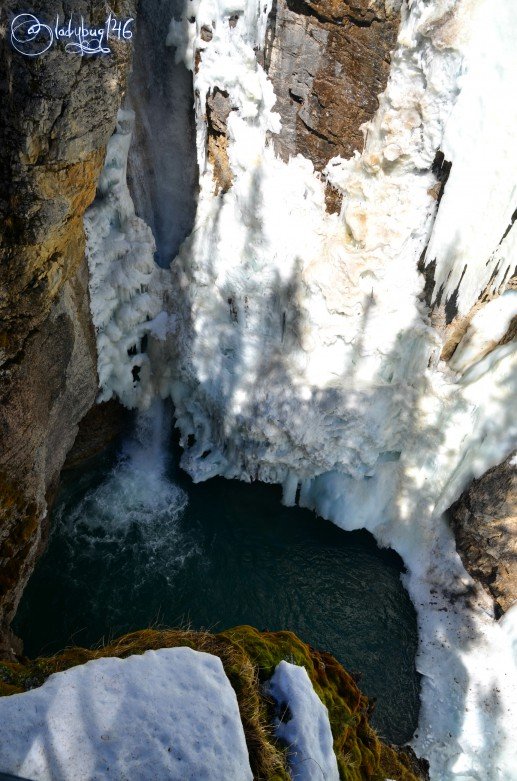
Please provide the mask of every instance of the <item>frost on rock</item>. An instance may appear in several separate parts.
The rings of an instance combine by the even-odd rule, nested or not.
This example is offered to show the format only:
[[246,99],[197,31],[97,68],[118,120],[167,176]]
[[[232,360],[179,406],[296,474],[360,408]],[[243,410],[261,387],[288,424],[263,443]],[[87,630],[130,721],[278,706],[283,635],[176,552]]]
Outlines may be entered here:
[[[218,475],[283,484],[285,503],[298,501],[346,529],[366,528],[402,555],[408,569],[406,583],[419,615],[420,645],[417,664],[422,676],[422,711],[413,747],[430,760],[432,781],[510,781],[517,778],[517,758],[512,737],[517,728],[515,658],[506,632],[494,621],[492,604],[465,572],[443,514],[470,480],[505,458],[517,443],[517,424],[512,412],[517,386],[516,342],[497,346],[496,330],[476,319],[478,335],[467,351],[468,334],[452,367],[440,361],[444,336],[432,325],[419,266],[434,261],[435,295],[466,311],[492,280],[500,293],[515,262],[514,190],[509,141],[513,132],[511,76],[517,22],[508,0],[415,1],[401,6],[402,20],[389,81],[375,117],[365,128],[365,149],[350,160],[333,158],[321,178],[301,155],[284,162],[276,158],[267,136],[280,130],[273,91],[253,49],[261,45],[261,17],[252,25],[247,11],[204,0],[189,4],[184,18],[171,26],[169,43],[189,42],[179,54],[194,71],[201,189],[196,225],[173,264],[169,305],[179,328],[168,344],[171,387],[184,452],[182,464],[196,481]],[[206,156],[206,97],[215,88],[228,95],[227,150],[233,181],[229,191],[216,193],[210,161]],[[437,212],[439,186],[432,166],[440,149],[453,166]],[[344,195],[341,215],[326,213],[324,204],[325,179]],[[506,317],[507,298],[491,308]],[[465,207],[477,194],[476,213]],[[495,76],[493,95],[487,79]]]
[[252,775],[237,699],[218,657],[182,647],[149,652],[125,659],[107,658],[94,661],[51,676],[43,686],[29,692],[0,699],[0,721],[4,738],[0,743],[0,767],[4,771],[39,781],[100,781],[104,779],[142,781],[154,779],[210,781],[252,781]]
[[327,709],[315,692],[305,668],[282,660],[278,665],[273,676],[266,686],[267,693],[274,699],[277,705],[277,717],[275,721],[275,733],[279,740],[288,747],[288,759],[291,778],[296,781],[339,781],[339,771],[333,747],[333,739]]
[[136,216],[126,180],[128,154],[134,117],[133,112],[120,110],[116,130],[108,144],[105,165],[100,179],[96,200],[86,213],[84,221],[87,238],[87,253],[90,275],[90,302],[93,322],[96,330],[100,394],[99,401],[106,401],[115,395],[128,407],[147,407],[160,389],[160,361],[151,362],[154,342],[164,340],[171,325],[169,317],[163,310],[163,274],[154,261],[155,243],[150,229],[143,220]]

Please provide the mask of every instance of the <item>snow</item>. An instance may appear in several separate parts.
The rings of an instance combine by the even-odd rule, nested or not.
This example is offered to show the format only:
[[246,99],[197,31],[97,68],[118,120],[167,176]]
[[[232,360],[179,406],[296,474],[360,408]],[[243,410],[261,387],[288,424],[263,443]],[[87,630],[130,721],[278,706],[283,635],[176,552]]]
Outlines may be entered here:
[[466,332],[454,353],[449,365],[456,371],[463,371],[485,355],[498,344],[506,334],[513,318],[517,317],[517,291],[507,290],[504,294],[489,302],[473,315]]
[[291,778],[297,781],[339,781],[339,772],[336,758],[333,748],[333,739],[327,710],[315,692],[305,668],[281,660],[266,687],[267,692],[277,702],[277,717],[275,721],[275,734],[280,741],[288,746],[288,759]]
[[517,104],[514,97],[517,62],[515,4],[510,0],[485,1],[465,4],[471,18],[472,34],[466,50],[465,65],[459,84],[461,92],[447,123],[441,148],[452,167],[426,256],[426,262],[436,261],[436,277],[435,298],[443,287],[444,296],[451,298],[458,287],[456,303],[460,314],[466,314],[483,290],[496,294],[515,268],[515,230],[512,237],[512,252],[498,246],[509,226],[517,204],[515,127],[517,123]]
[[115,658],[100,659],[51,676],[41,687],[26,693],[0,699],[0,720],[3,738],[0,744],[0,767],[2,771],[22,775],[35,781],[100,781],[104,779],[147,781],[154,779],[210,781],[251,781],[252,775],[236,697],[218,657],[182,647],[149,652],[122,660]]
[[[123,149],[114,142],[116,181],[108,192],[99,231],[91,230],[92,306],[99,332],[99,368],[104,394],[117,393],[126,403],[146,405],[153,393],[172,396],[184,451],[182,466],[198,481],[217,476],[282,483],[286,503],[299,502],[346,529],[368,528],[380,544],[397,549],[407,566],[406,584],[418,613],[420,643],[417,664],[422,676],[422,710],[413,746],[431,761],[431,781],[515,781],[517,762],[513,737],[517,731],[517,684],[513,618],[505,625],[494,620],[492,603],[464,571],[444,514],[470,480],[504,459],[516,446],[517,351],[515,342],[498,347],[514,308],[514,294],[507,294],[479,309],[449,366],[440,361],[444,335],[431,323],[418,261],[435,262],[435,299],[455,302],[460,314],[467,314],[482,292],[498,297],[516,263],[515,168],[513,79],[517,19],[508,0],[417,0],[401,6],[402,23],[388,83],[374,118],[365,128],[365,149],[349,160],[331,159],[322,178],[301,155],[285,162],[276,158],[267,135],[281,131],[273,89],[255,53],[263,44],[268,5],[220,0],[189,0],[183,17],[170,24],[169,43],[193,73],[200,187],[196,222],[167,275],[156,278],[168,319],[158,324],[159,296],[148,298],[153,330],[166,339],[138,358],[145,381],[134,389],[126,348],[147,325],[138,304],[139,286],[111,282],[112,216],[122,205],[131,214],[123,186]],[[206,96],[215,87],[227,92],[233,109],[228,120],[228,150],[234,183],[228,192],[216,195],[210,163],[206,158]],[[432,163],[439,148],[453,166],[438,212]],[[343,193],[342,215],[328,215],[324,205],[325,178]],[[211,28],[210,42],[200,36],[203,25]],[[239,15],[235,28],[229,25],[228,14]],[[202,55],[194,68],[194,51]]]

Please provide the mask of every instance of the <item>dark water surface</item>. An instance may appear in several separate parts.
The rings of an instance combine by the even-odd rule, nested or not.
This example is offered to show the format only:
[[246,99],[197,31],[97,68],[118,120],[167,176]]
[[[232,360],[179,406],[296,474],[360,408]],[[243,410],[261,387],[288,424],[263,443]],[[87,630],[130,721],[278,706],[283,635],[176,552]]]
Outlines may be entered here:
[[414,665],[417,637],[415,612],[400,581],[401,561],[394,552],[379,550],[367,532],[345,532],[305,510],[283,507],[276,487],[216,479],[196,486],[174,466],[163,465],[161,454],[153,447],[128,449],[121,461],[114,453],[101,456],[86,467],[65,474],[54,511],[51,541],[27,588],[14,627],[24,640],[28,656],[54,653],[69,644],[91,645],[149,625],[181,625],[218,630],[245,623],[268,630],[291,629],[315,647],[332,652],[350,671],[362,672],[361,688],[378,702],[373,721],[383,736],[397,743],[410,738],[418,716],[418,679]]

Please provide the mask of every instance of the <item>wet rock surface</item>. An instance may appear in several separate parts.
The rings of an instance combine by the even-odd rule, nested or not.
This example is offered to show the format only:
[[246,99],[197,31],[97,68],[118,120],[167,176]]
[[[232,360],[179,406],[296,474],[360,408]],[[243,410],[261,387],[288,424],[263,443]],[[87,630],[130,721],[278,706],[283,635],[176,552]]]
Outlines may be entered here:
[[101,452],[123,434],[129,430],[135,415],[114,398],[113,399],[107,402],[95,404],[81,421],[76,439],[66,459],[63,469],[71,469],[81,465]]

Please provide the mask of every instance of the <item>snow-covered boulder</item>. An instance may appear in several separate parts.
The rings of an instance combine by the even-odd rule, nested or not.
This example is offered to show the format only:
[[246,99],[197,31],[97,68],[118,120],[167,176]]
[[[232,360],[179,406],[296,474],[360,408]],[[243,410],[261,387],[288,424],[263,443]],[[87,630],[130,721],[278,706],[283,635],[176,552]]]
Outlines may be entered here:
[[251,781],[252,774],[236,696],[218,657],[183,647],[148,652],[125,659],[111,658],[99,659],[52,676],[38,689],[0,699],[0,771],[21,775],[36,781],[100,781],[107,778],[116,781],[188,781]]

